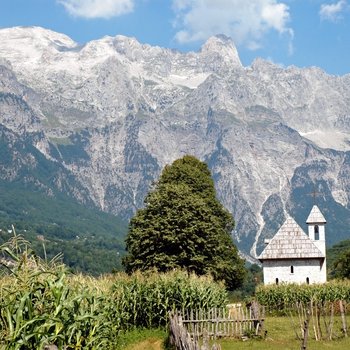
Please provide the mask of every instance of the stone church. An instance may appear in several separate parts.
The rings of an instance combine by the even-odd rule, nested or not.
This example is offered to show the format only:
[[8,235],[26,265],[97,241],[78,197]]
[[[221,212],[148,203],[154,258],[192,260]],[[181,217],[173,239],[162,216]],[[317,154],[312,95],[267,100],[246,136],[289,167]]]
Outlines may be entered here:
[[264,284],[295,283],[299,284],[304,283],[310,284],[315,283],[322,283],[326,282],[326,254],[325,227],[326,221],[318,207],[314,205],[306,221],[308,228],[308,234],[306,234],[293,218],[288,217],[284,223],[272,239],[264,242],[268,244],[258,258],[261,262],[263,267]]

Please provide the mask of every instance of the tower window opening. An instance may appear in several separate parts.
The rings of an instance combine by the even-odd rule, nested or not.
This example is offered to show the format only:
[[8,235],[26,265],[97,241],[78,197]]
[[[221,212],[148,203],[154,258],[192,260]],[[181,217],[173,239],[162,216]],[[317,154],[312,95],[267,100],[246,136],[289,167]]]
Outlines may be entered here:
[[315,240],[319,240],[319,227],[320,226],[316,225],[314,227]]
[[294,274],[294,266],[291,266],[290,269],[290,273],[293,274]]
[[306,279],[306,283],[309,284],[310,283],[309,278],[308,276]]
[[277,286],[279,283],[279,279],[277,277],[275,281],[276,283]]

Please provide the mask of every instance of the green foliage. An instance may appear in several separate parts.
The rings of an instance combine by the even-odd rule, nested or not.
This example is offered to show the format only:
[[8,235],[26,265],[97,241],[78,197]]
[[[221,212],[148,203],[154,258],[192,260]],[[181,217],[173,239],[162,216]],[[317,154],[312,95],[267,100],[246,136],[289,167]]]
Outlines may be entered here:
[[263,281],[263,272],[261,267],[256,264],[252,264],[246,263],[247,267],[247,273],[244,282],[241,287],[234,291],[229,294],[230,301],[235,302],[241,301],[245,299],[248,299],[255,295],[255,291],[257,286]]
[[116,350],[128,349],[129,350],[155,350],[154,343],[160,342],[159,349],[168,349],[168,347],[163,348],[166,344],[169,336],[167,330],[163,329],[136,329],[120,334],[117,345]]
[[159,186],[166,184],[182,184],[187,185],[192,193],[200,196],[205,202],[211,210],[212,214],[219,220],[223,228],[226,232],[230,233],[234,227],[234,221],[232,216],[222,205],[217,199],[213,179],[211,178],[211,174],[207,166],[204,162],[201,162],[193,156],[184,156],[184,157],[175,161],[172,165],[168,165],[165,167],[159,180]]
[[31,350],[42,349],[45,345],[54,344],[60,349],[112,349],[123,341],[119,339],[120,332],[140,327],[165,326],[168,313],[172,309],[222,307],[226,301],[226,293],[225,288],[208,277],[199,277],[179,271],[165,274],[149,273],[144,275],[140,273],[130,276],[121,273],[97,278],[79,275],[71,275],[58,258],[48,262],[37,257],[21,236],[15,236],[12,240],[0,246],[0,263],[3,267],[0,271],[0,348],[12,350]]
[[234,224],[233,218],[217,199],[213,182],[206,164],[191,156],[185,156],[164,169],[158,182],[145,199],[145,208],[139,209],[130,222],[126,243],[128,254],[123,261],[127,272],[156,268],[163,272],[178,268],[183,268],[200,275],[211,273],[216,280],[224,280],[229,289],[233,289],[242,284],[245,272],[243,261],[239,258],[237,249],[233,243],[230,234]]
[[331,278],[350,278],[350,240],[345,240],[336,244],[327,250],[327,258],[328,276]]
[[[26,188],[16,183],[9,183],[0,181],[0,244],[8,240],[12,234],[7,232],[14,225],[18,233],[22,234],[32,245],[34,250],[42,257],[52,258],[59,253],[63,253],[64,263],[75,271],[81,271],[96,275],[103,273],[110,272],[114,269],[121,270],[121,258],[124,253],[124,244],[123,240],[126,230],[126,224],[114,216],[91,208],[87,208],[62,194],[56,197],[48,197],[43,193]],[[46,253],[42,247],[45,246]]]
[[3,255],[2,262],[10,271],[10,275],[5,275],[1,278],[0,291],[0,345],[4,344],[7,349],[42,349],[45,345],[54,344],[61,349],[65,346],[69,349],[77,348],[98,349],[111,343],[117,333],[118,322],[110,320],[105,317],[106,301],[103,295],[79,283],[70,283],[65,266],[54,261],[47,263],[37,258],[28,247],[27,243],[19,237],[15,237],[12,241],[1,246],[0,251]]
[[336,260],[334,263],[334,273],[336,278],[346,279],[350,279],[350,249],[344,251]]
[[299,285],[295,284],[265,285],[267,286],[261,285],[256,289],[256,297],[260,304],[264,305],[273,310],[277,310],[294,305],[297,303],[307,304],[312,300],[319,302],[331,302],[339,300],[350,301],[350,281],[333,281],[326,284]]
[[142,327],[149,328],[167,325],[168,313],[173,310],[209,309],[215,307],[224,307],[227,301],[227,294],[223,285],[214,283],[211,277],[205,276],[198,277],[194,274],[189,274],[184,271],[173,271],[166,273],[148,272],[143,274],[138,271],[130,277],[120,275],[113,286],[113,293],[114,303],[119,310],[123,310],[122,326],[125,330],[134,327]]

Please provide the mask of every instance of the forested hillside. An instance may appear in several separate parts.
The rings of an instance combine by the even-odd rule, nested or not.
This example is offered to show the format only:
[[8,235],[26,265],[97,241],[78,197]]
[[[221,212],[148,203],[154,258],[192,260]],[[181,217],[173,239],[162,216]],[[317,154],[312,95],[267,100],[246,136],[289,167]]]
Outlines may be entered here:
[[14,226],[16,234],[20,234],[30,241],[34,250],[44,258],[46,250],[47,259],[51,258],[57,254],[62,253],[64,263],[76,271],[81,271],[93,274],[98,274],[121,269],[121,260],[124,250],[124,236],[126,232],[126,223],[112,215],[91,208],[87,208],[68,197],[62,194],[57,197],[47,197],[44,193],[25,188],[22,184],[0,181],[0,244],[6,241],[14,234],[12,226]]
[[350,240],[344,240],[340,242],[327,249],[327,266],[328,274],[329,278],[333,278],[337,277],[337,269],[336,262],[340,259],[344,253],[350,252]]

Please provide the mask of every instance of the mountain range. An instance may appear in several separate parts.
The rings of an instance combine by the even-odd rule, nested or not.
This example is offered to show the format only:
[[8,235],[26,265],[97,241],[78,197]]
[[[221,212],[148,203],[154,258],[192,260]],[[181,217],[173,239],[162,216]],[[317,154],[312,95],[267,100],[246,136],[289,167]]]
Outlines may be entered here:
[[165,165],[186,154],[191,154],[206,162],[211,170],[219,199],[234,216],[236,223],[233,237],[244,256],[253,258],[262,251],[264,239],[272,236],[288,215],[293,216],[302,227],[313,204],[317,203],[327,220],[327,243],[331,245],[350,236],[350,75],[332,76],[316,67],[300,68],[294,66],[286,67],[258,58],[249,66],[243,66],[233,40],[222,35],[209,38],[199,52],[182,52],[139,43],[136,39],[122,36],[106,37],[80,45],[65,35],[38,27],[15,27],[0,30],[0,181],[9,186],[15,184],[37,191],[48,198],[56,198],[63,195],[84,206],[112,214],[126,221],[142,206],[145,196]]

